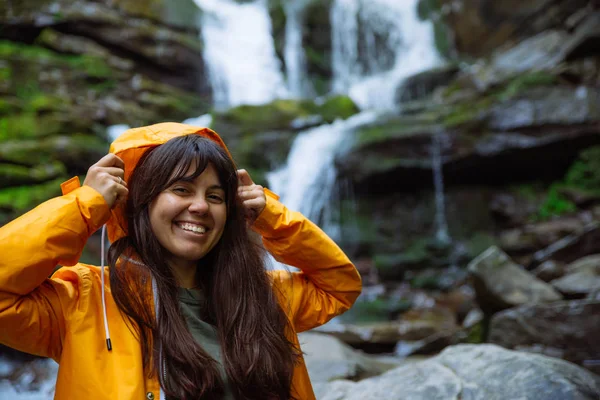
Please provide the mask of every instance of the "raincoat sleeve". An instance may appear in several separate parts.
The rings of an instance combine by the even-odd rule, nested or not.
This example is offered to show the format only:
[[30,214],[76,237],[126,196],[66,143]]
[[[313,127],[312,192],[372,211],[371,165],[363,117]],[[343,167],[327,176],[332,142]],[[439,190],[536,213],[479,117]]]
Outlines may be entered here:
[[0,343],[28,353],[59,359],[67,321],[80,311],[80,299],[91,284],[91,277],[82,272],[83,268],[69,268],[52,278],[48,278],[57,265],[71,266],[77,263],[87,239],[109,217],[109,209],[102,196],[92,188],[84,186],[66,195],[52,199],[0,228]]
[[302,272],[272,271],[273,284],[282,296],[283,305],[287,310],[297,332],[301,332],[323,324],[335,316],[348,310],[361,292],[361,279],[359,273],[346,255],[322,230],[300,213],[290,211],[267,191],[267,205],[253,225],[254,230],[262,235],[265,247],[278,261],[297,267]]

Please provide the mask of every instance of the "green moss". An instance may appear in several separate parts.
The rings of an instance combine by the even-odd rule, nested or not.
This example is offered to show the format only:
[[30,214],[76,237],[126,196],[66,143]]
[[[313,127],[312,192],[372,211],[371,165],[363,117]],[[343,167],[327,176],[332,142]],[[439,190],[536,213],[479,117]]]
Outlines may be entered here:
[[544,202],[541,206],[537,213],[533,218],[536,221],[542,221],[557,217],[576,211],[577,208],[575,204],[560,193],[561,184],[553,184],[550,188]]
[[378,122],[372,125],[367,125],[361,128],[356,131],[356,144],[359,146],[364,146],[370,144],[387,141],[394,138],[401,138],[414,135],[415,133],[422,132],[426,133],[429,129],[425,129],[427,126],[427,120],[419,120],[412,118],[406,118],[400,117]]
[[578,158],[571,166],[567,172],[565,178],[565,183],[587,191],[600,192],[600,146],[596,146],[583,150],[580,154]]
[[322,116],[324,121],[328,122],[332,122],[339,118],[342,119],[346,119],[359,112],[359,110],[355,103],[347,96],[335,96],[329,98],[321,105],[316,108],[316,113]]
[[331,122],[338,118],[347,118],[359,111],[356,106],[347,96],[336,96],[325,100],[321,105],[309,100],[294,100],[288,99],[276,100],[271,103],[263,105],[244,105],[233,108],[222,113],[213,113],[214,126],[217,131],[232,131],[240,134],[261,132],[273,130],[283,130],[290,129],[291,122],[298,118],[304,118],[314,115],[321,115],[324,121]]
[[39,115],[34,111],[27,110],[20,113],[6,115],[0,118],[0,141],[24,138],[37,138],[56,133],[61,130],[62,122],[57,119],[55,115],[50,114],[44,115]]
[[31,186],[32,185],[6,188],[0,190],[0,209],[10,209],[16,214],[25,212],[46,200],[61,194],[60,185],[64,180],[64,178],[60,178],[42,184]]
[[504,101],[510,99],[527,90],[535,87],[551,85],[557,83],[557,77],[545,71],[535,71],[533,72],[529,72],[518,76],[513,79],[502,89],[495,95],[499,100]]
[[417,4],[417,15],[419,19],[423,21],[431,18],[435,12],[440,9],[440,0],[419,0]]
[[493,103],[493,99],[489,97],[485,97],[475,101],[460,103],[453,106],[450,110],[443,118],[443,124],[447,127],[455,127],[467,124],[468,123],[477,122],[481,120]]
[[468,331],[466,341],[466,343],[476,344],[480,344],[485,342],[485,330],[483,322],[479,322],[471,327]]
[[14,42],[0,40],[0,59],[17,59],[35,63],[46,64],[53,64],[60,66],[67,67],[84,71],[88,76],[98,78],[107,78],[111,76],[113,71],[105,62],[102,58],[88,55],[64,55],[42,47],[22,44]]
[[41,182],[56,178],[59,176],[65,176],[66,170],[62,163],[55,161],[46,164],[36,165],[32,167],[28,167],[11,164],[4,164],[0,163],[0,180],[3,186],[13,186],[25,184]]

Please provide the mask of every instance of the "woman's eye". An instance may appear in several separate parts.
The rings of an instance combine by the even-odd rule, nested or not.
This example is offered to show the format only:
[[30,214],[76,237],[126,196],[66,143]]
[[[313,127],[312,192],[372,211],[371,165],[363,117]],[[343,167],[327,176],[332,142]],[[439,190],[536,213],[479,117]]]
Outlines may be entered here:
[[182,187],[174,187],[172,190],[173,192],[181,194],[186,193],[189,191],[186,188]]
[[215,202],[223,202],[224,200],[222,196],[216,194],[212,194],[208,196],[209,199]]

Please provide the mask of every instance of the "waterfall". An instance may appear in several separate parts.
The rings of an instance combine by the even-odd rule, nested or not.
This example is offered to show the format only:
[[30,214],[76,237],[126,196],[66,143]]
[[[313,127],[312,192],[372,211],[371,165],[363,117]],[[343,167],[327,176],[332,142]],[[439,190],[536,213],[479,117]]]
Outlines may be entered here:
[[417,0],[335,0],[331,12],[334,80],[333,85],[334,92],[348,93],[361,109],[393,109],[395,104],[396,89],[405,78],[440,64],[442,60],[435,49],[433,31],[429,22],[419,20],[417,14]]
[[440,129],[436,129],[432,136],[432,165],[434,181],[436,213],[435,215],[436,229],[436,240],[441,243],[446,244],[450,243],[451,239],[449,235],[446,217],[444,187],[443,177],[442,142],[442,137],[443,131]]
[[297,98],[301,98],[311,93],[311,89],[306,77],[306,65],[305,54],[302,45],[302,35],[303,31],[302,26],[307,0],[291,0],[284,3],[284,9],[286,17],[284,57],[286,69],[288,88],[290,95]]
[[280,63],[276,56],[270,18],[265,0],[257,0],[247,3],[239,4],[232,0],[194,0],[203,11],[200,23],[200,27],[204,43],[203,53],[213,94],[215,107],[221,109],[242,104],[264,104],[280,97],[286,97],[288,93],[285,85]]
[[[336,153],[344,149],[344,141],[349,133],[362,125],[375,121],[377,114],[373,112],[363,112],[345,120],[338,120],[331,124],[323,125],[309,129],[298,134],[292,145],[286,164],[279,169],[267,175],[270,188],[280,195],[282,202],[290,209],[302,212],[306,216],[315,222],[319,222],[322,213],[332,213],[328,209],[333,186],[337,176],[334,161]],[[323,221],[324,226],[328,221]]]

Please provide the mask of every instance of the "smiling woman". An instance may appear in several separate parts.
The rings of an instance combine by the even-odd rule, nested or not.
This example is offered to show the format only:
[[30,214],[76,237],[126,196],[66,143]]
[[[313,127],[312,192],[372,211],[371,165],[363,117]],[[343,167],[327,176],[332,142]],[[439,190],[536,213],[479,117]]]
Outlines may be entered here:
[[[51,357],[60,363],[56,392],[56,399],[90,398],[149,399],[315,399],[296,334],[324,323],[350,308],[361,290],[361,278],[352,264],[335,243],[301,214],[287,210],[271,192],[254,183],[246,171],[237,169],[220,136],[211,130],[171,122],[128,130],[112,144],[110,153],[91,167],[82,187],[75,179],[63,184],[63,196],[51,200],[0,229],[0,252],[5,255],[0,264],[0,342],[29,353]],[[105,222],[109,238],[109,269],[77,263],[86,239]],[[265,267],[265,248],[279,261],[299,268],[301,272],[267,271]],[[262,236],[264,248],[249,238],[249,227]],[[50,278],[46,278],[58,264],[71,266],[58,269]]]

